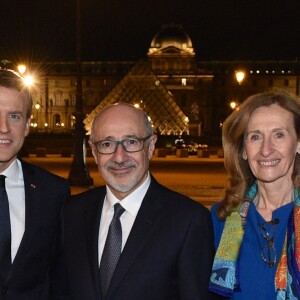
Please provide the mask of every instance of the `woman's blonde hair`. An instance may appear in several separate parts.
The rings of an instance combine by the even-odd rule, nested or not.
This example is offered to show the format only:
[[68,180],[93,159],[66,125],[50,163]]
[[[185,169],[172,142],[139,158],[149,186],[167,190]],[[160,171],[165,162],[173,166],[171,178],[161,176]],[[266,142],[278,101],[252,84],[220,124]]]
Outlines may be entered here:
[[[224,153],[224,163],[228,178],[228,182],[225,191],[225,195],[224,199],[218,207],[216,212],[220,220],[225,220],[227,216],[240,202],[242,200],[247,189],[253,183],[255,179],[250,169],[247,161],[242,158],[242,156],[244,149],[244,138],[249,120],[253,111],[260,107],[268,106],[276,104],[293,114],[296,133],[299,140],[300,138],[300,98],[284,90],[275,88],[263,92],[249,97],[228,117],[224,123],[222,133],[222,138]],[[294,170],[292,179],[296,187],[299,188],[298,177],[300,173],[300,159],[297,153],[295,160]]]

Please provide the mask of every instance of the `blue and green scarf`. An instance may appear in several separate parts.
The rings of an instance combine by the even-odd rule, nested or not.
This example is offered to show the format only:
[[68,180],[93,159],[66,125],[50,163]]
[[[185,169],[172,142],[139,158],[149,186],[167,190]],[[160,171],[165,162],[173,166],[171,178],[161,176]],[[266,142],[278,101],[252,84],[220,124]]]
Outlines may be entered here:
[[[209,289],[213,292],[229,298],[232,296],[235,291],[240,291],[239,280],[239,269],[240,247],[242,243],[246,224],[248,211],[251,203],[257,194],[257,183],[254,183],[247,191],[243,200],[237,208],[227,217],[219,246],[217,250],[213,264],[212,273],[210,279]],[[294,188],[294,207],[289,218],[282,254],[276,272],[274,287],[277,296],[276,300],[295,299],[300,299],[300,208],[300,198],[297,190]]]

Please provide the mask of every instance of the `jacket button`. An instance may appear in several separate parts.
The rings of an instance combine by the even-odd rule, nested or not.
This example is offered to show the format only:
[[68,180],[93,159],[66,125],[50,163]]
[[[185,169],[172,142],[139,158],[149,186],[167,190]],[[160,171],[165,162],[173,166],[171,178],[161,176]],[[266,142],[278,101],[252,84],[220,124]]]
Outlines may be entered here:
[[7,288],[2,288],[2,293],[3,295],[7,294],[8,290]]

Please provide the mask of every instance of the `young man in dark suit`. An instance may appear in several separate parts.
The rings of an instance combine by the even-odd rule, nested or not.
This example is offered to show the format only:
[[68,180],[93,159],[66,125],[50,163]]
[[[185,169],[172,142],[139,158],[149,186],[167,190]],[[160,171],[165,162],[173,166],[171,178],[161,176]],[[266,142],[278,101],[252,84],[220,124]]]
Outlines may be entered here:
[[62,240],[62,208],[65,201],[70,194],[69,186],[65,180],[27,163],[17,158],[19,152],[23,145],[25,138],[29,133],[32,102],[29,89],[24,85],[23,77],[11,70],[0,69],[0,176],[1,180],[0,197],[0,299],[13,300],[31,300],[66,299],[66,287],[64,281],[64,272],[61,266]]
[[141,110],[129,104],[120,103],[106,108],[94,118],[89,142],[100,173],[106,182],[105,186],[88,191],[73,197],[66,207],[65,214],[65,245],[68,275],[72,300],[99,300],[169,300],[174,299],[207,300],[212,298],[207,289],[214,252],[212,226],[209,211],[199,204],[184,196],[174,192],[159,184],[149,172],[149,162],[152,157],[157,137],[153,133],[147,115]]

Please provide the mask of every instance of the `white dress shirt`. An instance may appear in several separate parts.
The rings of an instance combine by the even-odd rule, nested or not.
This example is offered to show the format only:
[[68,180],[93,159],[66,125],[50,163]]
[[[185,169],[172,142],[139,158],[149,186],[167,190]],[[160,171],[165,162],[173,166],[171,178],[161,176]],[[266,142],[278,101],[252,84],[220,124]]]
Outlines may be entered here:
[[125,245],[131,230],[144,197],[149,187],[151,180],[150,176],[148,171],[147,179],[135,190],[121,201],[114,196],[108,186],[106,186],[106,196],[104,202],[102,211],[99,231],[98,244],[98,254],[99,266],[101,259],[110,224],[114,214],[114,207],[113,207],[116,203],[120,203],[125,210],[125,212],[121,215],[120,219],[122,227],[122,252]]
[[9,205],[10,218],[11,228],[11,257],[13,262],[21,242],[25,229],[25,192],[23,174],[21,163],[20,161],[16,159],[10,165],[2,174],[6,176],[5,184],[8,197]]

